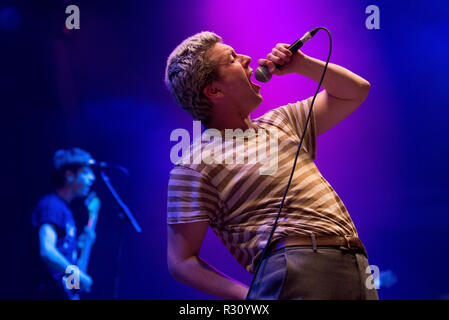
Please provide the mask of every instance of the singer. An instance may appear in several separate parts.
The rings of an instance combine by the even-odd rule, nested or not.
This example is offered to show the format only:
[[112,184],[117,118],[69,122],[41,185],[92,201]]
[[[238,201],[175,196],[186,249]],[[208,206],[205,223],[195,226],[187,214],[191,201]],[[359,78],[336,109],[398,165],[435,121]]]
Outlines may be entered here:
[[[92,278],[86,273],[91,249],[95,240],[95,226],[101,204],[94,192],[90,193],[91,186],[96,178],[89,164],[95,162],[89,153],[78,148],[66,149],[57,150],[53,158],[54,165],[53,182],[54,180],[55,191],[42,197],[32,214],[32,222],[37,231],[38,245],[38,251],[43,263],[40,267],[39,294],[41,299],[63,299],[78,300],[80,291],[89,291],[92,284]],[[89,221],[82,234],[77,238],[77,230],[70,204],[72,200],[80,197],[86,197],[85,204],[89,212]],[[67,266],[75,266],[79,268],[79,290],[67,286],[64,276],[71,275],[66,273]]]
[[[256,277],[249,299],[378,299],[377,290],[366,283],[368,262],[366,252],[351,218],[343,203],[335,191],[323,177],[312,160],[316,157],[316,137],[332,128],[358,108],[367,97],[370,86],[368,81],[340,66],[329,63],[323,83],[324,90],[317,95],[294,175],[278,225],[270,246],[270,254],[261,262],[260,258],[282,199],[309,110],[312,98],[278,107],[253,120],[250,115],[262,102],[261,87],[251,81],[250,57],[236,53],[232,47],[223,43],[221,37],[211,32],[201,32],[183,41],[170,55],[167,62],[165,83],[178,104],[207,128],[222,132],[227,129],[253,130],[256,136],[259,128],[279,130],[279,168],[268,176],[259,174],[260,163],[239,165],[219,163],[190,164],[186,160],[174,166],[170,173],[168,189],[168,240],[167,257],[169,271],[175,279],[209,294],[227,299],[246,299],[248,287],[224,274],[203,260],[198,253],[209,225],[233,256],[248,272],[253,273],[260,261],[261,267]],[[257,64],[267,67],[270,73],[279,76],[299,74],[319,82],[325,63],[300,52],[290,53],[287,44],[277,44],[265,59],[260,59]],[[252,148],[248,142],[244,148]]]

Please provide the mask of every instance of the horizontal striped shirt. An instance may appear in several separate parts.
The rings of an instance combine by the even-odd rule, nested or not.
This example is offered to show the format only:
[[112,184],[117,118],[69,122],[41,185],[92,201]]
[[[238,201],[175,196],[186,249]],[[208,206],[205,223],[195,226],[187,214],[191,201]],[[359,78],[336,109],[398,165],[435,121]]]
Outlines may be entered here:
[[[252,120],[257,130],[256,137],[262,132],[277,132],[277,161],[275,169],[267,174],[260,174],[264,163],[251,161],[247,156],[244,163],[209,163],[194,161],[195,147],[204,150],[209,143],[192,144],[192,152],[171,169],[168,190],[168,224],[187,223],[202,221],[208,221],[214,232],[239,263],[249,272],[254,272],[259,257],[265,246],[279,208],[291,171],[296,153],[309,111],[311,98],[271,110],[259,118]],[[357,236],[357,231],[345,206],[335,191],[321,174],[313,161],[316,156],[316,133],[314,113],[313,109],[293,177],[272,242],[289,235],[326,235]],[[224,158],[228,157],[231,151],[234,155],[258,153],[247,138],[241,150],[222,149]]]

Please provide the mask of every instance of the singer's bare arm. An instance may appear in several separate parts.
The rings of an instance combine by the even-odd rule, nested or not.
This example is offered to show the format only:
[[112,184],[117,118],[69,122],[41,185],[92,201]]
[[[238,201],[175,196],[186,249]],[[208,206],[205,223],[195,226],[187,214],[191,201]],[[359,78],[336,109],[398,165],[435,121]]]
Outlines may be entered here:
[[[370,83],[361,77],[346,69],[335,64],[329,63],[322,85],[325,90],[321,91],[317,96],[314,105],[314,109],[316,122],[317,136],[329,130],[348,116],[360,106],[367,97],[370,87]],[[298,73],[319,82],[326,62],[306,56],[303,63],[298,66],[297,73]]]
[[209,222],[195,222],[193,223],[185,223],[168,225],[168,236],[167,259],[169,270],[174,279],[209,294],[226,299],[245,299],[248,289],[245,285],[225,275],[211,266],[199,257],[199,254],[202,243],[209,226]]
[[[360,106],[367,97],[370,87],[370,83],[366,80],[352,72],[342,67],[332,63],[329,63],[322,85],[325,90],[321,91],[317,96],[313,108],[315,113],[316,125],[316,133],[319,135],[329,130],[348,116]],[[319,82],[326,62],[308,56],[299,51],[292,56],[287,44],[278,44],[267,57],[267,59],[259,59],[259,65],[266,65],[271,73],[277,75],[282,75],[292,73],[298,73]],[[279,70],[275,68],[274,62],[282,66]]]

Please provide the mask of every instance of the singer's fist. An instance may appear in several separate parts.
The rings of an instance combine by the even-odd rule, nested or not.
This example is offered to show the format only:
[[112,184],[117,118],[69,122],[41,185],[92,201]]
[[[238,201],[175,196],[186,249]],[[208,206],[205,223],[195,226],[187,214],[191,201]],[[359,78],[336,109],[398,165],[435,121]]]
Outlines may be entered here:
[[[288,48],[290,46],[287,44],[278,43],[274,49],[268,54],[266,59],[259,59],[257,63],[261,66],[266,66],[271,74],[279,75],[283,75],[295,72],[298,62],[304,58],[304,54],[298,50],[294,56]],[[280,66],[276,69],[276,65]]]

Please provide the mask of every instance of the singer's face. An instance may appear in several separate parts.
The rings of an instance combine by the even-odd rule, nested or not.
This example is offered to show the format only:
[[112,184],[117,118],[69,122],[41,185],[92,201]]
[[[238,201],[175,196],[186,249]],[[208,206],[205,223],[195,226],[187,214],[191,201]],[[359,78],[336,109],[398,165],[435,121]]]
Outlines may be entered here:
[[211,58],[218,60],[218,68],[220,79],[218,82],[219,88],[222,91],[224,99],[226,99],[226,105],[234,107],[241,115],[245,117],[252,111],[259,106],[262,101],[262,97],[260,94],[260,86],[256,85],[250,80],[253,70],[249,66],[251,59],[248,55],[236,54],[233,48],[228,45],[221,43],[217,43],[209,52]]

